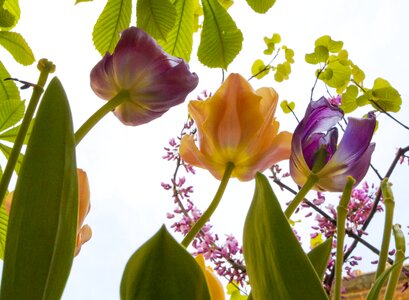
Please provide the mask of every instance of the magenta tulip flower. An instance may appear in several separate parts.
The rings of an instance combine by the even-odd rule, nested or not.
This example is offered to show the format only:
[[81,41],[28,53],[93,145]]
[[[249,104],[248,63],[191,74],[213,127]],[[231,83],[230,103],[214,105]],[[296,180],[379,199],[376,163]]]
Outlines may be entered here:
[[172,107],[183,102],[187,96],[198,85],[198,76],[194,73],[190,72],[188,64],[182,59],[170,55],[163,51],[154,39],[139,28],[132,27],[123,31],[120,39],[112,55],[108,53],[102,59],[92,70],[90,76],[92,89],[100,98],[109,101],[122,92],[126,99],[117,106],[113,112],[123,124],[135,126],[143,124],[159,117]]
[[348,176],[352,176],[356,181],[355,186],[359,183],[366,174],[370,164],[371,156],[375,148],[375,143],[370,143],[375,128],[376,122],[375,117],[371,115],[365,119],[349,118],[348,125],[338,146],[338,131],[335,125],[343,116],[343,111],[336,106],[332,105],[326,98],[322,97],[317,101],[310,102],[304,117],[295,130],[292,141],[292,152],[290,158],[290,172],[293,179],[298,185],[303,186],[306,182],[310,175],[314,174],[316,178],[314,189],[322,191],[334,191],[339,192],[343,190]]

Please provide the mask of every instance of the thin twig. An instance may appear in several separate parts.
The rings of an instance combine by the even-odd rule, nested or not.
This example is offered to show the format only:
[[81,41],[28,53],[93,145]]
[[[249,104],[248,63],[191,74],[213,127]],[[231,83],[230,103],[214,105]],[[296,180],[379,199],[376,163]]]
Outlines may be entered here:
[[260,74],[268,70],[273,62],[277,57],[279,53],[281,48],[279,48],[276,52],[276,54],[274,56],[267,65],[265,65],[263,69],[258,72],[250,77],[248,80],[249,81],[254,78],[258,76]]

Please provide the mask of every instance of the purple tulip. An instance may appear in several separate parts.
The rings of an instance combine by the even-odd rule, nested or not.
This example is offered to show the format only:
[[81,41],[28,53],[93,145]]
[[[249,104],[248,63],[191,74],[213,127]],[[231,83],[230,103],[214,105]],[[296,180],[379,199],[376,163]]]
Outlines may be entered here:
[[90,76],[92,89],[100,98],[109,101],[120,92],[127,91],[129,96],[125,102],[116,107],[114,113],[123,124],[135,126],[143,124],[159,117],[172,107],[183,102],[187,96],[198,85],[198,75],[190,72],[188,64],[182,59],[170,55],[163,51],[154,39],[139,28],[132,27],[123,31],[120,39],[112,55],[108,53],[102,59],[92,70]]
[[338,131],[335,125],[343,116],[343,111],[336,106],[332,105],[326,98],[322,97],[317,101],[310,102],[304,117],[295,130],[292,141],[292,152],[290,158],[290,172],[293,179],[298,185],[303,186],[309,176],[313,173],[317,176],[318,180],[313,188],[320,191],[342,191],[346,182],[347,176],[352,176],[356,181],[355,186],[363,179],[366,174],[370,164],[371,156],[375,148],[375,144],[370,142],[375,128],[376,122],[375,117],[371,115],[366,119],[349,118],[348,124],[340,143],[337,146],[338,136]]

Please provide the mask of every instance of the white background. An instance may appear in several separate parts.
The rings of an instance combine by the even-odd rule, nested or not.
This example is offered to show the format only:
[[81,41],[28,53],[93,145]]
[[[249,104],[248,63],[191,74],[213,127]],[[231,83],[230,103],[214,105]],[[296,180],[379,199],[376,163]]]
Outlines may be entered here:
[[[119,299],[119,286],[123,269],[130,255],[165,223],[170,226],[165,214],[172,210],[173,204],[169,194],[160,187],[161,181],[168,181],[173,172],[173,164],[160,159],[168,140],[178,134],[186,118],[187,102],[171,110],[161,118],[141,127],[124,127],[112,114],[102,120],[81,143],[77,149],[78,166],[87,171],[91,185],[92,209],[86,221],[93,229],[93,239],[82,247],[80,254],[75,260],[63,299]],[[279,32],[283,43],[295,51],[293,70],[289,81],[277,84],[271,75],[260,81],[252,80],[253,87],[272,86],[278,91],[280,98],[296,102],[296,112],[301,118],[309,100],[316,67],[304,63],[304,54],[313,51],[315,39],[327,33],[335,40],[342,40],[354,63],[361,67],[367,75],[366,85],[370,87],[377,76],[386,79],[401,93],[403,101],[402,111],[394,116],[408,124],[409,69],[408,18],[409,5],[407,1],[377,1],[279,0],[265,16],[253,12],[244,1],[236,1],[229,11],[244,34],[243,49],[228,70],[249,77],[252,63],[256,58],[269,59],[261,54],[265,48],[262,38]],[[46,57],[57,65],[56,75],[63,83],[71,104],[75,129],[105,102],[93,94],[89,86],[89,72],[101,57],[92,45],[92,28],[105,4],[102,0],[74,5],[74,1],[25,1],[19,1],[22,12],[20,21],[14,31],[21,33],[32,48],[37,60]],[[240,239],[244,218],[253,194],[254,182],[241,183],[234,179],[229,184],[226,194],[212,221],[219,236],[233,233]],[[379,118],[380,128],[374,137],[377,147],[373,156],[373,163],[383,175],[392,161],[397,148],[409,145],[409,133],[382,114]],[[392,178],[396,199],[396,223],[403,223],[407,232],[409,204],[408,166],[398,166]],[[190,182],[195,184],[194,202],[204,211],[219,183],[208,172],[199,170]],[[189,67],[199,75],[200,85],[187,99],[195,99],[197,94],[204,89],[215,92],[221,80],[221,71],[203,67],[193,56]],[[5,49],[0,49],[0,58],[13,77],[33,82],[37,81],[38,73],[35,66],[22,67],[14,63]],[[292,131],[297,123],[291,115],[284,115],[279,108],[277,114],[282,129]],[[379,248],[382,216],[368,229],[373,233],[368,238]],[[309,222],[305,222],[297,227],[308,247]],[[368,255],[368,261],[377,258],[359,247],[357,254]],[[279,194],[283,204],[292,199],[290,194]],[[366,271],[375,268],[366,262],[359,267]],[[324,90],[321,84],[313,98],[318,99]],[[22,92],[23,98],[29,99],[30,92]],[[375,178],[370,170],[368,180]]]

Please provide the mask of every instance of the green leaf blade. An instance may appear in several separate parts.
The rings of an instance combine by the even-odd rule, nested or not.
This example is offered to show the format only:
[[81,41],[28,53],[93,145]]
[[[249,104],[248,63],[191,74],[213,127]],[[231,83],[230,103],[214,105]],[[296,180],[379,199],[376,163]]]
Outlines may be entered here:
[[18,22],[20,18],[20,9],[19,5],[18,0],[7,0],[3,1],[0,1],[0,28],[4,30],[11,30]]
[[167,35],[171,31],[175,24],[177,12],[175,6],[168,0],[137,0],[137,27],[140,27],[154,38],[157,39],[161,39],[166,41]]
[[9,220],[0,298],[20,300],[27,299],[60,299],[71,268],[74,253],[77,227],[78,199],[77,181],[75,157],[75,144],[70,109],[64,90],[58,79],[54,78],[47,88],[41,102],[15,190]]
[[194,0],[177,0],[174,2],[174,6],[176,9],[176,18],[174,26],[167,36],[166,40],[158,40],[158,42],[163,48],[166,52],[174,56],[182,58],[188,62],[190,60],[192,49],[193,43],[195,3]]
[[23,118],[25,109],[25,102],[20,100],[10,100],[6,101],[0,101],[0,132],[2,132],[7,129],[15,125]]
[[313,266],[319,278],[322,280],[324,276],[331,253],[332,247],[332,238],[328,238],[327,240],[314,248],[310,251],[307,255]]
[[259,173],[256,177],[256,187],[254,197],[245,221],[243,251],[249,278],[252,286],[252,295],[255,300],[292,299],[328,299],[317,274],[294,234],[276,198],[266,177]]
[[128,27],[130,23],[132,10],[132,0],[108,0],[108,1],[97,21],[94,27],[92,35],[95,48],[97,49],[102,56],[107,52],[112,53],[120,37],[120,32]]
[[191,255],[178,243],[174,239],[167,231],[164,225],[160,230],[134,253],[129,260],[125,268],[121,282],[120,293],[122,300],[137,300],[156,299],[179,300],[211,300],[204,275],[199,266]]
[[233,20],[224,8],[219,4],[217,0],[202,0],[202,4],[204,12],[203,28],[201,34],[201,39],[198,51],[198,57],[200,62],[211,68],[220,68],[227,69],[228,66],[241,50],[242,46],[243,36]]
[[25,66],[34,63],[35,59],[34,55],[31,49],[23,37],[19,33],[6,31],[0,31],[0,43],[13,57],[17,62]]
[[5,78],[9,78],[11,77],[9,73],[4,66],[0,60],[0,78],[2,78],[2,80],[0,80],[0,101],[9,100],[13,100],[20,99],[20,94],[16,84],[13,80],[4,80]]

